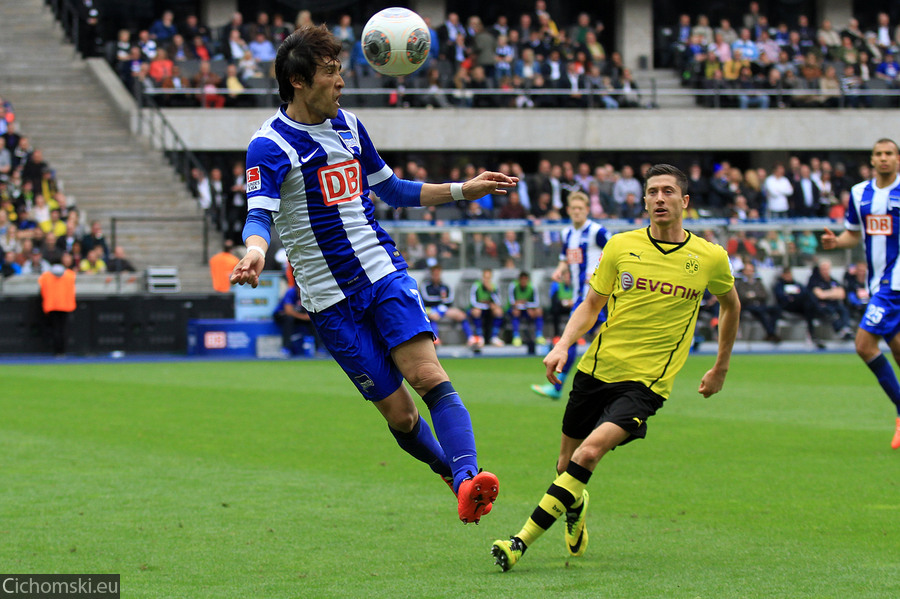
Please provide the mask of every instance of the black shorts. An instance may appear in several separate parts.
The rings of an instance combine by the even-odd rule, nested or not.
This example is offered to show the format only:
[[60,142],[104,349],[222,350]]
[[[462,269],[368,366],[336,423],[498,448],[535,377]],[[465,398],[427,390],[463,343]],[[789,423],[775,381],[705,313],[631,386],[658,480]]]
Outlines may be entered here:
[[622,444],[629,442],[636,438],[646,438],[647,419],[663,406],[665,399],[640,383],[632,381],[606,383],[578,370],[573,379],[573,385],[566,408],[563,420],[562,433],[574,439],[584,439],[603,422],[612,422],[631,434]]

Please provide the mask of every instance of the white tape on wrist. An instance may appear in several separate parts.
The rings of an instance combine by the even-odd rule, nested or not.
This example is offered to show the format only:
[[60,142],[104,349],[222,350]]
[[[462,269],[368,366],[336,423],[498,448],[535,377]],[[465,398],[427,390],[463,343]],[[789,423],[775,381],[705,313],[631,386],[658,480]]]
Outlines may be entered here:
[[450,192],[453,200],[458,201],[464,201],[465,197],[463,193],[463,183],[458,182],[450,183]]
[[252,245],[247,247],[247,251],[248,253],[252,251],[258,252],[261,256],[262,256],[264,260],[266,256],[266,252],[262,247],[258,246]]

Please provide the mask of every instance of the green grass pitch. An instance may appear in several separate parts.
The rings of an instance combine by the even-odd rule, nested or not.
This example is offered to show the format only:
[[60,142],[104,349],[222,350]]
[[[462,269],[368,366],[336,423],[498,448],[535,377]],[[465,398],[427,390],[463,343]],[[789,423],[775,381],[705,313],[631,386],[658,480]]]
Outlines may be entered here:
[[120,573],[123,598],[454,597],[797,597],[900,597],[900,452],[889,449],[895,413],[868,370],[853,354],[735,355],[724,392],[705,400],[695,390],[712,356],[691,356],[666,406],[649,423],[648,438],[615,451],[602,461],[591,481],[590,546],[585,557],[568,560],[559,522],[535,544],[513,570],[502,575],[488,554],[492,541],[517,532],[553,479],[563,405],[531,394],[528,384],[542,381],[540,358],[446,360],[444,364],[472,414],[482,466],[498,474],[502,490],[492,513],[478,526],[458,522],[454,498],[437,476],[399,450],[377,412],[363,401],[335,365],[325,361],[17,364],[0,366],[0,570],[7,573]]

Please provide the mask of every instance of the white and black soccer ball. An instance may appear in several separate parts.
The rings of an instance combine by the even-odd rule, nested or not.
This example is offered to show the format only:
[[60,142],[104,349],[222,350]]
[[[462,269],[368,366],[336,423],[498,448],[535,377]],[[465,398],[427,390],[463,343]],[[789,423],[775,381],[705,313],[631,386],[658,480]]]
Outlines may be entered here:
[[363,53],[368,63],[379,73],[390,76],[399,76],[411,74],[426,61],[431,45],[430,33],[423,19],[417,13],[405,8],[393,7],[382,10],[371,17],[363,29],[362,38]]

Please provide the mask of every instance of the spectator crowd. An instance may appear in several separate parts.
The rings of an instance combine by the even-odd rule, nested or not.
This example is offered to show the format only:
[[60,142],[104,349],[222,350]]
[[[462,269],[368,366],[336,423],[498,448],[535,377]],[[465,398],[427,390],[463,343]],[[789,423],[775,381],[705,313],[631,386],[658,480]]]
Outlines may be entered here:
[[120,246],[111,251],[99,221],[83,224],[78,206],[63,191],[54,171],[45,160],[41,149],[33,147],[28,137],[19,131],[12,104],[0,97],[0,275],[3,279],[25,274],[39,275],[50,270],[54,264],[61,264],[66,268],[81,273],[94,274],[135,270]]
[[[588,12],[579,13],[573,23],[564,23],[550,13],[545,0],[536,0],[533,10],[515,15],[501,14],[488,24],[478,14],[463,18],[451,11],[438,26],[426,19],[433,45],[428,60],[418,72],[404,78],[384,78],[374,73],[363,57],[360,35],[363,26],[344,13],[333,26],[333,33],[342,41],[345,79],[349,88],[391,88],[392,92],[373,102],[394,106],[557,107],[593,107],[609,109],[653,106],[652,99],[643,92],[618,51],[609,51],[605,25]],[[879,96],[877,90],[898,88],[900,25],[891,23],[889,14],[880,12],[875,22],[862,25],[854,18],[839,26],[826,19],[814,25],[803,13],[790,22],[771,22],[758,3],[752,0],[738,23],[726,17],[713,24],[707,16],[682,14],[678,23],[664,28],[657,54],[664,65],[672,64],[687,85],[706,92],[697,98],[698,104],[747,108],[794,107],[859,107],[896,105],[894,97]],[[292,22],[282,14],[260,11],[246,21],[243,12],[234,12],[229,22],[216,28],[202,23],[195,13],[178,20],[170,9],[143,30],[120,29],[116,40],[107,41],[107,56],[124,82],[133,89],[172,90],[161,98],[168,105],[222,107],[267,104],[270,99],[243,93],[252,88],[271,89],[275,53],[279,44],[294,28],[314,22],[311,12],[303,9]]]
[[[511,161],[488,166],[469,165],[448,170],[447,177],[430,177],[425,167],[414,161],[394,170],[399,177],[430,182],[465,179],[488,167],[519,177],[519,184],[505,196],[487,196],[471,202],[433,207],[394,209],[377,202],[380,221],[409,220],[439,224],[465,220],[477,231],[479,223],[492,226],[496,232],[465,233],[454,228],[442,228],[440,232],[410,231],[396,235],[398,243],[412,268],[425,268],[430,260],[437,260],[446,268],[468,267],[517,268],[555,264],[560,238],[555,231],[537,230],[532,226],[565,219],[568,195],[578,190],[589,197],[591,219],[620,219],[638,225],[647,221],[642,198],[643,175],[650,166],[650,162],[623,165],[559,162],[540,160],[535,172],[526,172],[519,163]],[[696,232],[728,249],[738,270],[747,260],[766,265],[810,266],[820,246],[814,228],[820,225],[802,219],[819,218],[843,222],[852,184],[871,177],[868,164],[853,165],[851,174],[845,164],[813,157],[805,161],[794,155],[785,164],[775,164],[770,170],[762,168],[741,169],[723,160],[707,170],[695,161],[687,170],[691,201],[687,214]],[[525,263],[526,245],[534,247],[532,264]],[[497,231],[506,220],[514,220],[506,231]]]
[[[478,15],[469,16],[464,24],[456,12],[449,13],[443,23],[436,27],[427,19],[433,45],[427,63],[414,74],[405,78],[380,79],[364,60],[360,37],[362,26],[345,13],[333,26],[333,32],[343,43],[342,61],[348,87],[395,87],[386,101],[391,105],[465,106],[582,107],[626,108],[647,105],[629,69],[625,68],[618,52],[608,54],[603,44],[604,25],[585,12],[578,15],[576,23],[560,26],[548,11],[545,0],[536,0],[533,12],[524,12],[513,19],[501,14],[493,24],[485,24]],[[228,24],[210,28],[191,13],[176,23],[173,11],[166,11],[145,30],[120,29],[117,39],[107,42],[107,57],[130,89],[173,90],[162,97],[167,104],[211,107],[255,105],[254,99],[243,94],[249,87],[270,87],[276,47],[297,27],[314,22],[310,10],[301,10],[290,22],[282,14],[259,11],[251,21],[246,21],[242,12],[235,12]],[[410,87],[431,91],[413,96],[405,93]]]
[[877,90],[897,90],[900,71],[897,55],[900,48],[900,25],[891,23],[889,14],[883,11],[864,31],[855,17],[840,27],[826,18],[816,25],[805,15],[799,15],[795,23],[771,22],[757,2],[750,2],[747,11],[739,24],[724,17],[714,24],[702,13],[694,19],[683,13],[677,25],[670,29],[672,42],[665,55],[682,76],[684,84],[700,90],[719,93],[698,95],[697,102],[709,106],[737,106],[741,108],[826,107],[888,107],[897,105],[896,98],[879,95]]

